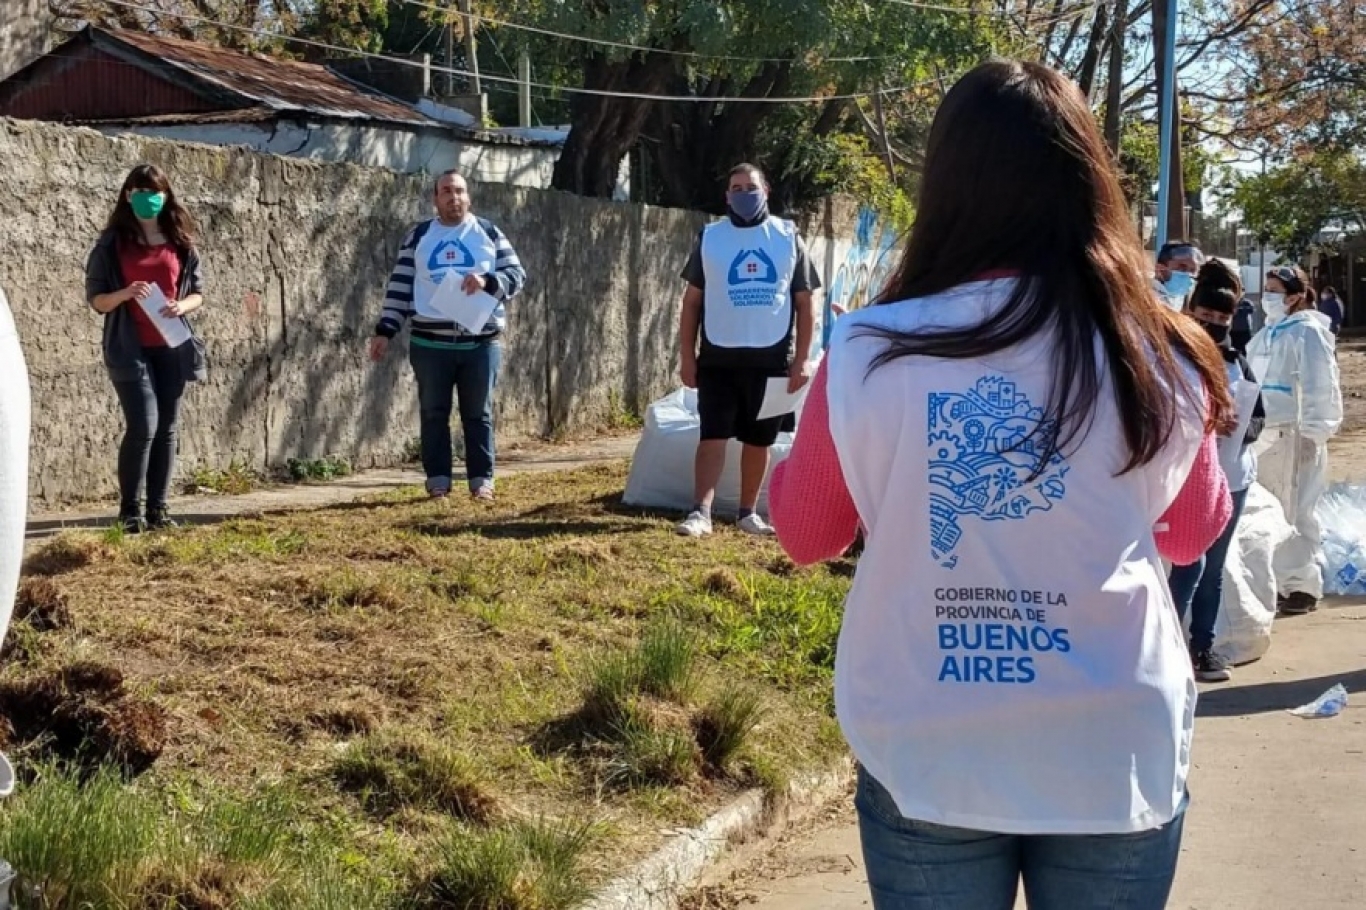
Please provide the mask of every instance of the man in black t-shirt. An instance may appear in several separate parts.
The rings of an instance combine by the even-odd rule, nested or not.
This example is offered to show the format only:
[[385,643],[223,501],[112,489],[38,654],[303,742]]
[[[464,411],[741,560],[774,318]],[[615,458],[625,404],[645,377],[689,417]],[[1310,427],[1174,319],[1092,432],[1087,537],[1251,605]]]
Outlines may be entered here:
[[680,322],[682,381],[698,393],[700,436],[695,465],[695,500],[693,510],[677,529],[684,536],[700,537],[712,533],[712,502],[724,469],[728,439],[742,442],[740,509],[737,526],[747,534],[770,536],[774,531],[755,510],[769,462],[769,451],[790,415],[759,417],[770,378],[787,377],[786,390],[797,392],[810,380],[809,360],[816,320],[814,293],[822,284],[794,224],[771,216],[767,207],[768,186],[760,169],[744,163],[731,170],[727,194],[728,218],[708,225],[699,236],[682,276],[687,283]]

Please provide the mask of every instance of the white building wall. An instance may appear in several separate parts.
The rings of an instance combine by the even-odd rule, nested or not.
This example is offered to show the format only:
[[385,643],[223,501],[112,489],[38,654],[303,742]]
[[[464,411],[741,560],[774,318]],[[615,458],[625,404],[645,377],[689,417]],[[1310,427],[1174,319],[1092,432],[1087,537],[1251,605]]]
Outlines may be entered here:
[[323,123],[231,124],[195,124],[104,128],[103,132],[113,135],[128,133],[171,140],[221,146],[245,146],[260,152],[327,162],[346,162],[362,166],[385,168],[404,173],[437,173],[455,168],[473,181],[549,189],[559,151],[558,147],[491,144],[457,140],[432,132],[379,126]]

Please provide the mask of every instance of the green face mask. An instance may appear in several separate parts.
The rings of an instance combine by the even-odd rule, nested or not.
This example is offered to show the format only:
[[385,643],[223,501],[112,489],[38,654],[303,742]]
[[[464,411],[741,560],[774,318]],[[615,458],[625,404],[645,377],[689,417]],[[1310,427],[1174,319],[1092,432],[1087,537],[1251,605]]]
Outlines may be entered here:
[[166,197],[164,193],[144,190],[139,190],[131,193],[129,199],[131,207],[138,218],[146,220],[151,220],[157,218],[164,208]]

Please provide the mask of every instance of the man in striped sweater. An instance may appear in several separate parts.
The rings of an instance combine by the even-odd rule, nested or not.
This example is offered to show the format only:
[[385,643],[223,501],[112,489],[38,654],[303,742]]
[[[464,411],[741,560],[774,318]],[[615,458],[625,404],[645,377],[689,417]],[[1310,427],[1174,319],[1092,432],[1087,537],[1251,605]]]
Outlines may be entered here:
[[[410,358],[419,390],[421,452],[428,494],[437,499],[450,495],[453,463],[450,417],[457,397],[465,444],[468,487],[474,499],[493,499],[494,455],[492,396],[500,368],[502,352],[500,338],[506,324],[505,302],[515,297],[525,285],[526,272],[506,236],[488,220],[473,215],[467,182],[456,171],[448,171],[438,177],[433,194],[437,217],[417,225],[405,237],[389,281],[382,315],[370,344],[370,360],[379,362],[407,319],[411,318]],[[460,325],[442,312],[454,295],[437,293],[445,281],[459,282],[458,290],[465,295],[489,294],[497,302],[485,324],[473,327]]]

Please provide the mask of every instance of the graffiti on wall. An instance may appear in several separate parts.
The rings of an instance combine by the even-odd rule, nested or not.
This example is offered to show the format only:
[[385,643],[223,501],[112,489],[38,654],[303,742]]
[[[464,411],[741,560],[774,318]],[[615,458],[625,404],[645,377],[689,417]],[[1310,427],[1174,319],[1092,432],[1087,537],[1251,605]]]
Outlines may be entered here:
[[854,241],[847,250],[831,284],[828,299],[831,304],[845,311],[858,309],[876,297],[896,263],[894,252],[899,236],[890,224],[879,218],[875,211],[866,207],[859,210]]

